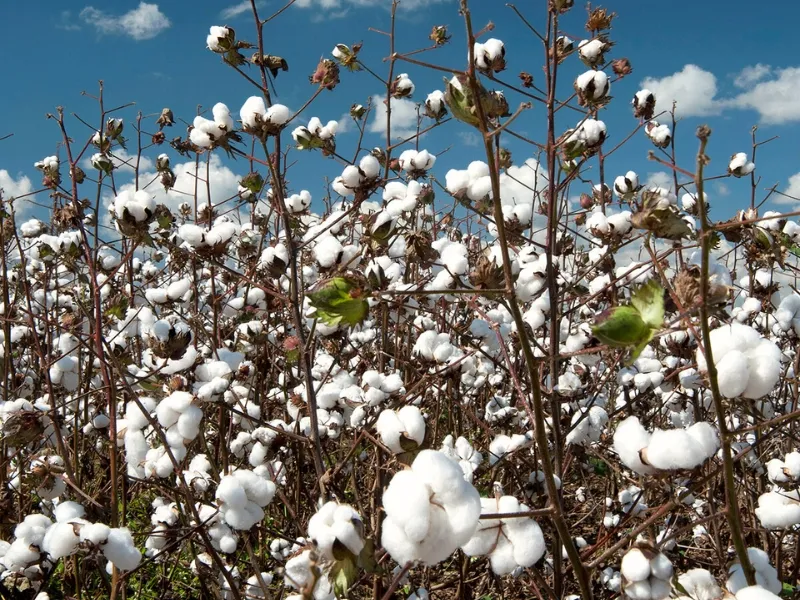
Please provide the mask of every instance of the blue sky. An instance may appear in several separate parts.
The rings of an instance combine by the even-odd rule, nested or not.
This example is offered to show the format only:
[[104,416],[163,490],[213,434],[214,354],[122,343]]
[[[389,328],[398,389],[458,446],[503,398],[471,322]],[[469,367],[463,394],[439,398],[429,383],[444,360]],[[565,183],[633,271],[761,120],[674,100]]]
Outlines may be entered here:
[[[176,117],[191,121],[199,104],[206,108],[222,100],[238,118],[238,109],[254,89],[204,46],[210,25],[230,25],[241,39],[256,41],[250,11],[237,12],[237,0],[145,3],[126,0],[99,4],[43,1],[5,4],[0,9],[4,22],[11,24],[0,42],[6,93],[0,94],[0,135],[15,134],[0,144],[0,185],[13,195],[37,187],[40,178],[32,163],[58,151],[58,128],[44,116],[58,105],[94,124],[99,118],[95,101],[81,93],[96,94],[98,79],[104,79],[106,107],[137,103],[119,113],[130,124],[141,110],[150,128],[161,107],[172,107]],[[760,149],[756,162],[761,191],[774,185],[800,198],[800,159],[800,146],[795,142],[800,120],[800,102],[795,100],[800,84],[800,42],[793,27],[800,15],[800,4],[786,2],[774,9],[754,10],[751,2],[672,1],[670,14],[649,9],[649,2],[614,0],[603,5],[618,14],[611,37],[616,43],[609,58],[629,57],[635,72],[611,87],[614,100],[601,116],[609,128],[609,149],[627,136],[636,125],[628,101],[644,82],[658,94],[660,110],[676,97],[683,116],[677,131],[679,164],[691,169],[697,145],[693,131],[700,122],[712,126],[710,175],[724,173],[731,153],[750,150],[750,127],[758,125],[761,140],[777,135],[781,138]],[[367,29],[388,29],[388,0],[300,0],[265,28],[267,51],[287,57],[291,71],[278,75],[276,100],[296,110],[314,91],[307,78],[321,56],[328,56],[335,43],[365,42],[362,55],[370,67],[385,76],[388,39]],[[399,52],[425,47],[432,24],[449,25],[454,37],[449,47],[417,57],[445,66],[464,67],[465,57],[463,26],[455,0],[406,0],[397,27]],[[492,21],[496,28],[490,35],[506,42],[508,69],[499,77],[516,85],[518,72],[526,70],[543,83],[541,46],[502,0],[472,0],[471,5],[476,28]],[[382,93],[380,84],[367,73],[343,73],[340,88],[323,94],[301,118],[341,119],[353,102],[366,103],[370,96]],[[424,138],[419,145],[440,156],[436,171],[442,181],[447,168],[465,166],[483,154],[467,126],[451,122],[438,134]],[[608,162],[608,179],[631,169],[654,182],[663,181],[662,168],[647,160],[650,143],[641,131]],[[292,185],[322,196],[325,176],[332,179],[342,170],[335,163],[305,154],[289,177]],[[749,201],[749,180],[726,179],[709,187],[716,217],[725,218]],[[417,88],[413,99],[423,103],[428,92],[442,88],[442,74],[411,65],[397,69],[409,73]],[[515,124],[515,129],[541,141],[544,130],[544,109],[537,105]],[[570,94],[573,80],[586,68],[573,56],[561,66],[562,98]],[[563,28],[574,39],[584,37],[585,10],[579,5],[564,19]],[[534,25],[543,23],[545,1],[517,2]],[[353,127],[336,137],[343,154],[350,155],[358,137]],[[77,120],[69,120],[70,135],[82,143],[92,132]],[[245,164],[224,162],[230,170],[224,187],[246,172]],[[516,163],[532,155],[531,149],[509,139]],[[578,113],[564,110],[557,126],[563,130],[577,122]],[[262,18],[279,9],[283,3],[267,0],[259,4]],[[165,150],[178,163],[181,159],[165,145],[145,152],[150,159]],[[368,148],[383,142],[384,135],[367,134],[364,144]],[[167,137],[186,133],[177,122]],[[512,109],[521,100],[509,93]],[[778,207],[796,211],[795,202]]]

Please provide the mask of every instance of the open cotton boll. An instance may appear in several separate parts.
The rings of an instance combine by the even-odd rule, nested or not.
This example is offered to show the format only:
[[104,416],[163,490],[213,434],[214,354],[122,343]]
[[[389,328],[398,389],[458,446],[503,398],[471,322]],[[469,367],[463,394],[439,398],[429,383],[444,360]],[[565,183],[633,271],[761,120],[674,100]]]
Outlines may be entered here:
[[359,555],[364,546],[363,533],[363,525],[361,517],[350,505],[329,501],[322,506],[311,518],[308,525],[308,537],[316,542],[316,546],[322,557],[328,560],[334,560],[333,546],[337,541],[344,546],[355,556]]
[[227,106],[223,103],[219,102],[214,105],[212,109],[212,114],[216,125],[221,129],[228,131],[232,131],[234,128],[234,124]]
[[135,545],[129,529],[127,528],[114,528],[109,530],[108,536],[102,550],[105,557],[119,569],[123,571],[129,571],[135,569],[140,563],[142,558],[141,554]]
[[386,516],[383,523],[381,543],[394,560],[401,564],[419,561],[427,565],[434,565],[446,559],[459,547],[467,543],[477,529],[481,508],[480,498],[476,489],[464,479],[462,471],[456,463],[436,450],[424,450],[417,455],[409,470],[399,472],[392,479],[383,496],[383,503]]
[[678,577],[678,581],[688,595],[691,600],[722,600],[724,593],[711,573],[705,569],[695,568],[687,571]]
[[735,594],[735,600],[779,600],[781,597],[758,585],[745,587]]
[[734,154],[729,164],[728,171],[730,174],[736,177],[743,177],[752,173],[755,168],[755,164],[749,160],[747,154],[741,151],[740,153]]
[[[768,555],[765,551],[759,548],[750,547],[747,550],[748,557],[755,570],[756,584],[761,587],[775,594],[780,593],[783,588],[782,584],[778,578],[776,569],[770,564]],[[728,579],[726,583],[727,590],[734,594],[747,587],[746,579],[741,564],[737,561],[728,568]]]
[[772,491],[761,495],[758,500],[758,506],[755,511],[761,525],[767,529],[788,529],[800,523],[800,490],[788,491]]
[[624,465],[637,473],[646,475],[655,473],[656,471],[653,467],[646,465],[641,461],[639,452],[650,444],[651,434],[644,429],[637,417],[631,416],[621,422],[618,426],[613,436],[614,449],[620,457]]
[[240,118],[245,128],[257,128],[263,120],[265,120],[267,109],[263,97],[259,96],[251,96],[245,101],[240,110]]
[[426,429],[424,419],[419,409],[412,405],[406,405],[396,412],[390,409],[382,410],[375,425],[382,442],[394,453],[399,454],[404,452],[402,439],[413,440],[419,447],[423,443]]
[[285,599],[295,598],[305,600],[334,600],[335,596],[328,577],[324,575],[319,576],[319,568],[312,558],[312,553],[309,549],[294,556],[287,561],[284,568],[284,587],[302,590],[303,594],[290,595]]
[[107,541],[111,528],[103,523],[90,523],[82,526],[80,530],[80,542],[89,542],[96,545],[104,544]]
[[[469,556],[489,555],[492,571],[498,575],[506,575],[521,567],[529,567],[538,561],[546,551],[544,536],[540,528],[534,519],[526,517],[513,517],[481,520],[477,529],[468,543],[461,548]],[[499,498],[481,498],[481,514],[501,513],[508,514],[525,512],[530,509],[510,495]]]
[[649,578],[651,573],[650,561],[639,548],[633,548],[623,556],[620,568],[620,572],[628,581],[633,582],[643,581]]
[[[753,328],[737,322],[714,329],[710,335],[711,348],[719,373],[720,394],[731,399],[740,396],[751,399],[758,399],[770,393],[778,382],[781,370],[781,351],[774,343],[764,338]],[[698,370],[702,373],[707,372],[706,359],[702,349],[698,348],[696,355]]]
[[73,554],[77,549],[80,539],[79,535],[76,532],[76,527],[73,523],[59,522],[50,527],[47,531],[42,542],[42,551],[46,552],[53,561]]
[[653,431],[645,453],[647,462],[654,467],[664,470],[675,469],[691,469],[701,464],[714,455],[718,449],[719,443],[715,429],[709,423],[701,422],[693,425],[687,430],[678,429],[666,430],[657,429]]
[[327,234],[320,237],[314,246],[313,252],[314,256],[321,268],[332,268],[341,258],[344,248],[337,238],[332,235]]

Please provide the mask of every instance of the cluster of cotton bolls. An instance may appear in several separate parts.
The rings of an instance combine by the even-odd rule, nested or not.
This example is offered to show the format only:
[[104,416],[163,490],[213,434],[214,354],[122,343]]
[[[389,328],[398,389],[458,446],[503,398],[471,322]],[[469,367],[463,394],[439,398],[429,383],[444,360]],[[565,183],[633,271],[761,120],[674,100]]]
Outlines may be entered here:
[[[737,322],[718,327],[710,332],[710,344],[717,373],[717,377],[720,393],[727,398],[742,397],[752,399],[759,399],[771,393],[780,378],[782,353],[775,343],[762,337],[754,328]],[[696,353],[697,367],[699,372],[706,373],[708,369],[705,353],[699,348]]]
[[470,540],[461,548],[467,556],[483,556],[488,555],[493,572],[498,575],[505,575],[511,573],[520,567],[528,567],[534,564],[544,555],[546,548],[543,534],[538,524],[533,518],[513,515],[517,513],[524,513],[530,510],[526,505],[520,503],[512,496],[504,496],[497,498],[481,498],[481,515],[500,514],[506,515],[499,518],[486,518],[481,520],[477,530]]
[[285,587],[297,590],[302,593],[286,595],[286,600],[334,600],[335,596],[330,580],[322,571],[319,564],[320,558],[314,550],[307,549],[287,560],[284,569],[284,583]]
[[609,418],[607,411],[602,406],[591,406],[589,407],[582,407],[575,412],[571,420],[571,428],[566,437],[566,444],[588,445],[599,441],[608,422]]
[[507,455],[529,445],[534,437],[531,431],[525,434],[512,434],[511,436],[504,434],[498,434],[491,442],[489,448],[489,464],[493,465],[500,461]]
[[664,380],[663,365],[655,356],[652,346],[648,346],[636,360],[631,367],[621,368],[617,374],[617,379],[619,383],[626,387],[633,386],[637,391],[642,392],[651,388],[657,388]]
[[292,131],[292,137],[300,148],[308,147],[315,138],[323,142],[331,140],[334,138],[338,128],[338,122],[333,120],[324,125],[318,117],[312,117],[307,126],[299,126]]
[[66,501],[56,504],[54,511],[55,522],[43,514],[35,513],[27,515],[14,529],[14,542],[0,542],[0,562],[6,573],[19,573],[34,581],[40,581],[45,570],[50,568],[51,563],[75,554],[81,548],[101,554],[109,561],[109,565],[124,571],[133,570],[141,563],[142,555],[135,545],[130,532],[127,528],[113,528],[101,523],[93,523],[85,519],[85,509],[76,502]]
[[733,155],[728,166],[728,172],[735,177],[743,177],[752,173],[755,169],[755,164],[749,160],[746,153],[742,152]]
[[237,224],[225,218],[219,218],[209,229],[190,223],[182,225],[178,230],[178,235],[188,247],[192,249],[211,248],[224,246],[240,233],[240,228]]
[[417,455],[410,468],[395,474],[383,494],[383,506],[386,516],[383,522],[381,543],[394,560],[402,565],[418,561],[427,565],[434,565],[444,560],[471,539],[477,528],[481,510],[480,496],[475,488],[465,480],[463,472],[458,464],[440,452],[433,450],[423,450]]
[[604,213],[599,207],[594,209],[585,222],[585,227],[592,236],[599,239],[612,238],[619,238],[623,237],[632,231],[632,225],[631,221],[632,213],[629,211],[622,211],[611,214]]
[[664,430],[656,428],[652,433],[647,431],[636,416],[630,416],[619,424],[614,433],[614,448],[624,465],[638,474],[649,475],[659,471],[695,468],[716,454],[719,447],[719,439],[716,429],[708,422],[698,422],[685,429],[674,429]]
[[622,558],[620,569],[622,577],[622,588],[626,596],[632,600],[663,600],[669,597],[671,592],[670,582],[673,572],[673,565],[666,556],[647,543],[640,543],[629,550]]
[[77,337],[71,333],[65,332],[58,336],[54,343],[60,358],[53,363],[49,370],[49,376],[52,383],[63,387],[69,391],[73,391],[77,389],[79,380],[80,350],[79,341]]
[[235,469],[230,474],[222,476],[215,493],[221,517],[225,523],[235,530],[248,530],[264,518],[264,508],[272,501],[277,489],[275,483],[270,479],[268,467],[262,465],[252,470],[242,469]]
[[358,165],[348,165],[343,171],[341,175],[336,177],[332,183],[332,187],[340,196],[349,197],[355,195],[356,191],[363,187],[367,186],[374,182],[378,177],[380,173],[380,164],[376,158],[370,154],[363,157],[360,161]]
[[425,438],[426,429],[424,417],[418,407],[411,405],[407,405],[396,411],[387,408],[381,412],[375,425],[380,438],[384,445],[395,454],[400,454],[409,450],[409,444],[418,447],[422,446]]
[[279,104],[274,104],[267,108],[262,96],[252,96],[247,99],[240,110],[240,117],[244,131],[261,136],[271,133],[275,133],[288,122],[291,117],[290,111],[285,105]]
[[422,174],[433,168],[437,157],[426,150],[419,151],[410,149],[402,152],[398,158],[398,163],[401,169],[413,175]]
[[462,351],[455,345],[451,343],[450,333],[438,333],[434,330],[426,330],[420,334],[412,349],[412,353],[430,361],[434,361],[441,364],[445,364],[462,355]]
[[767,475],[772,485],[772,489],[760,495],[758,499],[758,505],[755,512],[762,526],[768,529],[790,529],[800,523],[800,478],[800,452],[788,452],[783,459],[775,458],[766,463]]

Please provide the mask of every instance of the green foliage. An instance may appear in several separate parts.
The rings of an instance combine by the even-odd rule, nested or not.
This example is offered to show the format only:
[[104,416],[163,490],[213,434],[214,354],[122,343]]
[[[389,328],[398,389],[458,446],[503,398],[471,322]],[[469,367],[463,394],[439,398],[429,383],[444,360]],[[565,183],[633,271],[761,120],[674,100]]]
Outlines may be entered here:
[[663,326],[664,310],[664,290],[657,281],[651,280],[633,293],[630,306],[619,306],[604,314],[599,322],[592,327],[593,334],[602,342],[612,347],[623,348],[632,348],[633,352],[628,362],[629,364],[635,360],[654,335]]
[[352,278],[344,277],[336,277],[323,282],[315,291],[308,294],[311,304],[316,310],[316,315],[325,325],[334,326],[344,323],[349,326],[354,326],[362,322],[368,314],[369,306],[363,295],[363,290]]

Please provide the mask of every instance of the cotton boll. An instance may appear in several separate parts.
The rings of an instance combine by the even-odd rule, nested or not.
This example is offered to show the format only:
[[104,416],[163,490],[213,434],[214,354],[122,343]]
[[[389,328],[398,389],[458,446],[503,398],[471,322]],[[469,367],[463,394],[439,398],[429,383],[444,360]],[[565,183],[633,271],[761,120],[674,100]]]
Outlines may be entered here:
[[107,559],[119,569],[123,571],[129,571],[135,569],[141,562],[142,556],[135,546],[134,541],[128,528],[115,528],[110,530],[106,542],[102,548],[103,552]]
[[755,511],[761,525],[767,529],[788,529],[800,523],[800,489],[789,492],[772,491],[761,495],[758,500],[758,506]]
[[695,568],[687,571],[678,577],[678,581],[692,600],[720,600],[723,596],[723,591],[719,586],[711,573],[705,569]]
[[632,582],[624,586],[625,594],[630,600],[652,600],[651,586],[649,580],[646,579],[641,581]]
[[57,560],[64,557],[69,556],[76,551],[80,539],[72,523],[62,522],[58,522],[48,529],[42,541],[42,550],[47,553],[52,560]]
[[644,428],[637,417],[631,416],[620,423],[615,432],[613,440],[614,444],[614,449],[617,453],[625,466],[640,474],[651,474],[655,472],[654,468],[648,465],[642,464],[639,454],[640,449],[647,447],[650,441],[650,435]]
[[623,556],[620,569],[623,576],[630,582],[638,582],[647,580],[651,573],[651,567],[650,560],[646,557],[642,551],[637,548],[633,548]]
[[107,525],[100,523],[88,523],[90,524],[83,525],[80,530],[80,542],[89,542],[98,546],[105,543],[107,540],[111,529]]
[[58,504],[55,509],[55,517],[57,522],[67,523],[72,520],[84,517],[85,513],[84,507],[77,503],[72,501],[65,501]]

